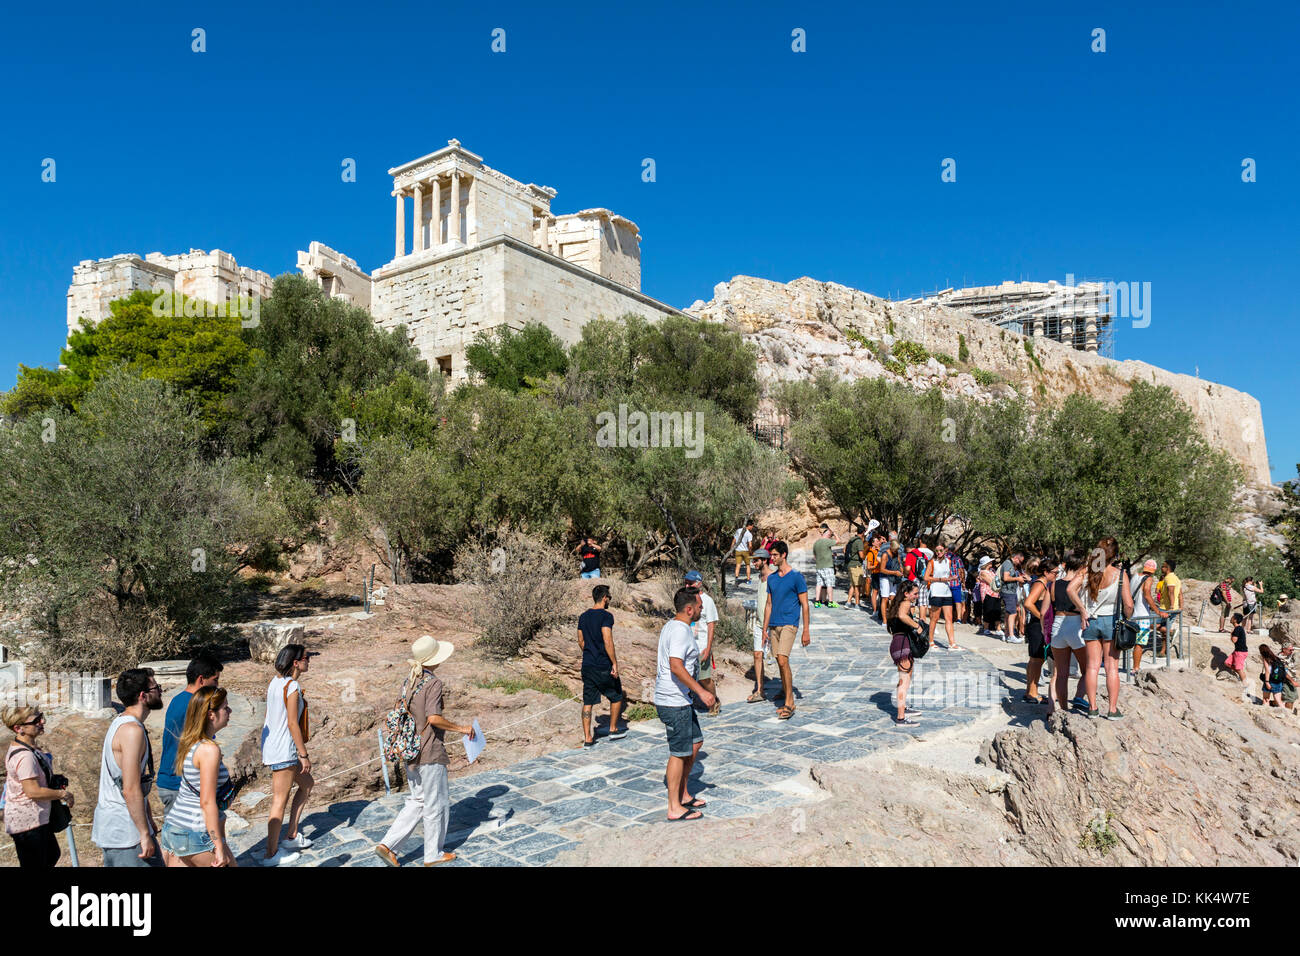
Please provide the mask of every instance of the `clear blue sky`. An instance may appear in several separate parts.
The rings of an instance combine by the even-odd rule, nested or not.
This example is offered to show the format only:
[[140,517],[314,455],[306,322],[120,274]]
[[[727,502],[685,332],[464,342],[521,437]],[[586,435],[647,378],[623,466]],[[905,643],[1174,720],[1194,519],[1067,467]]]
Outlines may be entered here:
[[[11,387],[18,363],[55,365],[65,334],[65,295],[75,263],[118,253],[224,248],[243,264],[276,274],[294,269],[296,251],[319,239],[374,269],[393,256],[393,206],[386,169],[441,147],[453,136],[506,174],[557,188],[556,212],[606,205],[641,225],[644,291],[680,308],[738,273],[789,281],[805,274],[883,295],[1023,278],[1064,280],[1066,273],[1152,283],[1152,324],[1139,331],[1121,323],[1116,353],[1247,390],[1261,400],[1274,480],[1294,477],[1300,456],[1300,418],[1295,414],[1300,134],[1295,120],[1297,13],[1287,5],[1072,3],[842,5],[839,10],[796,3],[364,4],[323,1],[309,4],[173,3],[31,5],[5,12],[0,108],[7,145],[0,153],[0,387]],[[957,183],[940,183],[942,158],[957,159]],[[1242,158],[1258,161],[1258,183],[1241,182]],[[191,53],[192,28],[207,30],[207,53]],[[57,160],[57,183],[40,182],[43,158]],[[1106,29],[1107,53],[1091,53],[1091,30]],[[358,182],[341,182],[343,158],[356,158]],[[506,29],[506,53],[490,52],[491,30]],[[806,30],[807,53],[791,52],[791,30]],[[641,182],[644,157],[656,160],[657,182]]]

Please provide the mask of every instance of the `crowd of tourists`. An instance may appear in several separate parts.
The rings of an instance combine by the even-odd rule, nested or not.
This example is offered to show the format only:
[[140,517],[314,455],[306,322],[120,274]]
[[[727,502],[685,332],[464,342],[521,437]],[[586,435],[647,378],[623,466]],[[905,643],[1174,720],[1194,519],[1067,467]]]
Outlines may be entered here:
[[[873,524],[852,526],[843,547],[849,585],[844,607],[863,610],[885,625],[898,674],[895,723],[915,728],[922,714],[906,704],[915,662],[933,646],[958,654],[954,623],[976,624],[980,633],[1027,646],[1026,703],[1120,721],[1121,655],[1131,650],[1135,670],[1148,650],[1160,653],[1182,611],[1182,584],[1173,558],[1130,565],[1121,558],[1114,537],[1060,555],[1013,552],[1000,562],[985,553],[968,562],[938,541],[904,542]],[[146,722],[163,704],[162,689],[149,668],[131,668],[117,677],[115,691],[124,709],[108,726],[101,748],[98,791],[91,833],[106,867],[235,867],[224,826],[233,788],[217,735],[229,724],[232,711],[217,658],[201,652],[187,666],[185,687],[171,698],[163,718],[161,756],[157,768]],[[422,822],[425,867],[455,860],[444,848],[449,814],[447,732],[474,737],[474,727],[453,723],[443,713],[443,684],[435,669],[455,651],[453,645],[426,635],[413,643],[407,676],[388,722],[391,755],[404,765],[409,786],[404,804],[374,852],[388,865],[397,866],[399,848]],[[713,648],[719,616],[699,571],[690,570],[673,596],[673,616],[659,632],[653,701],[667,738],[667,821],[701,820],[707,802],[690,792],[691,773],[704,739],[699,716],[719,714]],[[758,579],[753,638],[754,684],[747,702],[765,702],[766,660],[773,658],[780,683],[777,718],[788,721],[796,712],[791,653],[811,643],[811,607],[836,608],[835,532],[822,523],[813,546],[816,593],[810,603],[806,576],[790,564],[788,544],[769,535],[758,539],[750,522],[735,532],[736,578]],[[288,644],[278,653],[267,689],[260,757],[272,780],[263,866],[291,865],[312,842],[299,828],[313,786],[308,705],[300,680],[310,668],[310,654],[303,644]],[[39,744],[46,720],[37,706],[7,707],[0,717],[15,736],[6,755],[5,822],[22,867],[53,867],[61,854],[56,834],[70,825],[75,796]],[[593,708],[609,701],[606,739],[619,740],[627,734],[609,585],[597,584],[576,626],[581,659],[583,747],[597,745]],[[1245,681],[1247,636],[1264,590],[1246,578],[1238,611],[1230,577],[1216,587],[1234,644],[1225,669]],[[1265,703],[1295,709],[1297,682],[1284,658],[1263,643],[1260,680]],[[600,578],[600,545],[586,537],[577,548],[584,578]],[[161,828],[147,797],[155,788],[162,808]],[[1101,709],[1099,671],[1104,674],[1106,712]]]

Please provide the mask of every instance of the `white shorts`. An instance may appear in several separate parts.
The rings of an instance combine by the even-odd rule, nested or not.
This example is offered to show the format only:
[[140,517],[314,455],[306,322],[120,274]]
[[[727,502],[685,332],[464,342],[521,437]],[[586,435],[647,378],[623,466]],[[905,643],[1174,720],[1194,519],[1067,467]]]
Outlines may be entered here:
[[1052,630],[1051,646],[1054,650],[1061,649],[1082,650],[1085,645],[1082,635],[1081,619],[1079,615],[1058,614],[1054,618]]
[[835,572],[833,568],[827,568],[825,569],[819,568],[816,572],[818,588],[823,587],[833,590],[835,585]]
[[881,575],[879,579],[879,591],[880,597],[885,598],[892,597],[894,591],[893,584],[893,577]]
[[763,653],[763,640],[762,617],[760,615],[756,617],[752,630],[753,634],[753,652],[758,653]]

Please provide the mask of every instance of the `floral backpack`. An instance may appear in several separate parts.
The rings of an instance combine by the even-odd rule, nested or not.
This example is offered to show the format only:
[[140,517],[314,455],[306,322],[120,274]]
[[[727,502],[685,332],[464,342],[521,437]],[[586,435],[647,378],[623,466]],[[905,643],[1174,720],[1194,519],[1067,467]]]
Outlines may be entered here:
[[404,682],[403,693],[394,701],[394,708],[385,716],[383,724],[384,743],[384,756],[391,762],[410,763],[417,759],[424,736],[418,731],[413,717],[410,712],[410,701],[415,693],[419,691],[430,678],[426,673],[408,695]]

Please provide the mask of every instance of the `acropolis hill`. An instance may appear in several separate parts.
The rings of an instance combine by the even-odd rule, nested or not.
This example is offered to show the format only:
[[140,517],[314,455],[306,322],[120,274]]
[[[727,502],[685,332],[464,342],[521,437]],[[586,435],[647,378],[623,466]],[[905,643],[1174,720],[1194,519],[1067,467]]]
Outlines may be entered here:
[[[586,321],[635,313],[654,319],[680,312],[737,326],[759,347],[760,377],[766,384],[829,369],[844,377],[894,376],[847,333],[886,344],[913,341],[935,353],[958,354],[958,336],[965,338],[970,367],[1003,375],[1009,384],[987,387],[939,362],[908,368],[904,380],[917,387],[938,386],[984,399],[1017,393],[1033,402],[1058,401],[1073,390],[1117,400],[1135,377],[1171,387],[1192,409],[1208,441],[1240,461],[1247,480],[1268,484],[1269,472],[1259,402],[1244,392],[1135,361],[1118,362],[1097,353],[1097,303],[1081,295],[1075,327],[1048,316],[1017,323],[1030,337],[980,317],[976,298],[969,311],[946,306],[963,298],[892,302],[840,285],[803,278],[786,285],[743,275],[716,287],[713,301],[680,310],[641,293],[640,232],[634,222],[603,207],[561,214],[551,211],[556,190],[520,181],[491,168],[453,139],[444,148],[393,168],[394,258],[368,273],[346,254],[314,240],[296,256],[298,269],[330,295],[368,310],[381,328],[406,327],[411,343],[430,366],[455,382],[466,378],[465,347],[481,332],[539,321],[566,343],[576,342]],[[229,253],[194,249],[184,254],[121,255],[78,263],[66,298],[69,332],[84,319],[93,325],[109,316],[109,303],[138,289],[177,292],[213,303],[271,295],[271,275],[241,266]],[[992,290],[1002,296],[1033,294],[1039,284]]]

